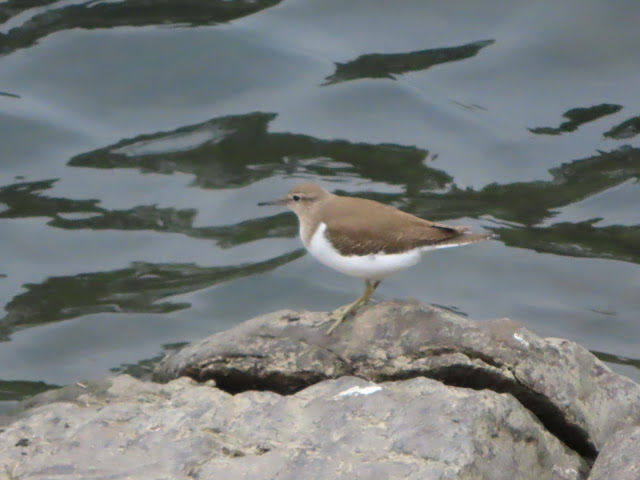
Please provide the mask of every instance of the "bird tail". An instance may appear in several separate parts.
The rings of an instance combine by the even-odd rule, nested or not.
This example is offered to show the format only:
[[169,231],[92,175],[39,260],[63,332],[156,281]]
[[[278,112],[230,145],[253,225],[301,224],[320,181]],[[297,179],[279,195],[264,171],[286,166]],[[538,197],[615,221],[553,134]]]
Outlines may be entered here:
[[453,247],[471,244],[480,242],[489,239],[496,237],[494,234],[461,234],[461,235],[446,239],[440,242],[431,245],[432,248],[442,248]]

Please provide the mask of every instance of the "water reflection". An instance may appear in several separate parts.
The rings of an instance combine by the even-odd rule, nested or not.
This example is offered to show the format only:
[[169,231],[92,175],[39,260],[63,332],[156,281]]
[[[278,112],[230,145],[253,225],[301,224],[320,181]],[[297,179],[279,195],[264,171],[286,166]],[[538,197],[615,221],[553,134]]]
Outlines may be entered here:
[[196,238],[204,238],[214,240],[223,249],[260,239],[287,236],[294,233],[293,224],[284,212],[270,217],[249,220],[230,225],[194,227],[193,224],[197,213],[195,209],[160,208],[154,205],[143,205],[124,210],[108,210],[98,206],[99,200],[75,200],[48,196],[45,192],[54,186],[56,179],[51,179],[35,182],[22,182],[6,186],[0,188],[0,203],[3,207],[0,218],[50,217],[49,226],[71,230],[83,229],[100,230],[148,230],[162,232],[180,233]]
[[633,137],[639,133],[640,133],[640,116],[636,116],[629,119],[613,127],[608,131],[604,133],[604,136],[615,139],[627,139]]
[[2,91],[0,91],[0,96],[1,96],[18,99],[21,98],[19,95],[8,92]]
[[151,358],[143,359],[133,364],[122,364],[121,366],[112,368],[111,371],[115,373],[123,374],[127,374],[136,378],[143,379],[151,378],[150,377],[156,365],[168,354],[178,350],[188,344],[188,342],[177,342],[179,343],[174,343],[162,345],[162,352]]
[[0,55],[10,53],[17,49],[31,46],[40,39],[54,32],[78,28],[83,29],[110,28],[125,26],[169,25],[185,25],[194,26],[219,24],[250,15],[278,4],[281,0],[169,0],[161,2],[150,2],[146,0],[130,0],[114,2],[85,2],[81,4],[65,5],[44,10],[34,8],[56,3],[51,0],[30,1],[10,0],[0,4],[0,22],[10,22],[20,14],[26,15],[27,10],[34,9],[34,14],[4,33],[0,33]]
[[592,353],[602,361],[616,364],[630,366],[640,370],[640,359],[636,359],[607,353],[599,351],[591,350],[591,354]]
[[559,125],[561,126],[555,128],[551,127],[543,127],[531,128],[528,130],[535,134],[558,135],[564,133],[576,131],[582,125],[596,120],[605,116],[614,114],[624,108],[620,105],[606,103],[583,108],[574,108],[565,112],[562,116],[569,119]]
[[609,152],[602,152],[591,157],[571,161],[549,170],[552,179],[548,181],[518,182],[509,184],[491,184],[478,191],[470,189],[462,190],[452,187],[450,191],[443,193],[425,193],[419,197],[409,201],[408,208],[415,212],[439,219],[456,217],[464,215],[474,217],[489,215],[499,219],[527,226],[534,226],[555,215],[555,210],[594,195],[632,179],[640,179],[640,148],[622,147]]
[[188,126],[172,131],[140,136],[72,158],[68,164],[72,166],[100,168],[134,168],[142,171],[168,174],[179,172],[193,175],[195,185],[205,188],[227,188],[244,186],[275,175],[303,174],[313,176],[352,177],[405,186],[412,193],[425,189],[441,189],[453,180],[443,171],[428,167],[424,161],[430,152],[414,147],[391,144],[376,144],[354,143],[343,140],[324,140],[305,135],[286,132],[268,132],[268,125],[277,115],[272,113],[255,112],[250,114],[215,118],[200,124]]
[[404,53],[384,54],[376,53],[363,55],[351,61],[344,63],[336,63],[336,71],[330,76],[326,77],[324,85],[328,85],[353,80],[365,78],[380,78],[395,79],[395,75],[411,72],[425,70],[435,65],[462,60],[477,55],[480,50],[496,42],[493,40],[483,40],[459,46],[428,49]]
[[640,264],[640,225],[632,226],[622,226],[618,225],[601,227],[595,225],[601,219],[594,219],[577,223],[564,222],[544,227],[503,228],[497,229],[501,239],[505,244],[533,250],[544,253],[550,253],[567,256],[607,258],[631,262]]
[[6,314],[0,321],[0,339],[6,339],[9,334],[16,329],[69,319],[84,315],[102,312],[166,313],[190,307],[189,303],[162,300],[178,294],[196,291],[232,279],[264,272],[299,258],[303,253],[301,249],[263,262],[226,267],[202,267],[192,264],[154,264],[135,262],[128,268],[104,272],[85,273],[71,276],[51,277],[41,283],[24,285],[26,292],[16,296],[5,306]]
[[43,382],[14,380],[10,381],[0,380],[0,402],[13,401],[18,401],[24,398],[33,396],[39,393],[59,387],[56,385],[50,385]]
[[106,211],[98,206],[99,200],[74,200],[61,198],[50,197],[43,193],[52,188],[57,179],[49,179],[35,182],[22,182],[0,187],[0,201],[5,207],[0,213],[0,218],[54,217],[66,213],[100,213]]
[[33,0],[29,1],[19,0],[7,0],[7,1],[0,3],[0,22],[5,22],[11,18],[29,9],[37,7],[43,7],[52,4],[59,0]]
[[[104,169],[126,168],[165,174],[179,172],[193,175],[195,185],[205,188],[243,187],[273,175],[328,179],[349,176],[357,179],[396,185],[398,193],[359,192],[360,196],[377,199],[433,220],[490,216],[505,224],[489,226],[502,242],[513,246],[562,255],[599,257],[639,263],[640,226],[598,226],[597,219],[573,223],[551,223],[557,210],[633,179],[640,179],[640,149],[627,147],[572,161],[550,170],[552,180],[489,185],[479,190],[458,188],[447,173],[425,165],[428,150],[402,145],[353,143],[342,140],[324,140],[291,132],[272,133],[267,129],[276,114],[257,112],[251,114],[221,117],[172,131],[140,136],[74,157],[68,162],[68,166]],[[39,284],[30,284],[6,306],[7,314],[0,322],[4,338],[16,328],[57,321],[97,312],[133,312],[164,313],[188,307],[182,303],[162,300],[179,293],[195,291],[223,281],[272,269],[298,258],[303,253],[299,250],[263,262],[229,267],[206,268],[191,264],[161,264],[135,263],[126,269],[50,278]],[[70,230],[145,230],[180,233],[193,237],[211,239],[224,248],[266,238],[295,236],[297,232],[294,216],[283,213],[220,226],[194,226],[196,209],[160,208],[154,205],[141,205],[121,210],[108,210],[97,199],[75,200],[46,196],[56,179],[22,182],[0,188],[0,202],[5,205],[0,218],[49,217],[49,226]]]

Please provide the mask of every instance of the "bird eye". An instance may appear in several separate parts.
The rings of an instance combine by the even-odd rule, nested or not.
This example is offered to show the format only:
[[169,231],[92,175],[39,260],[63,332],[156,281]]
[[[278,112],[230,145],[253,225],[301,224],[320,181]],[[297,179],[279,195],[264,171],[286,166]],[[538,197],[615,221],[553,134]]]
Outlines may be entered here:
[[301,196],[297,194],[293,194],[295,195],[292,195],[292,200],[296,202],[300,201],[301,200]]

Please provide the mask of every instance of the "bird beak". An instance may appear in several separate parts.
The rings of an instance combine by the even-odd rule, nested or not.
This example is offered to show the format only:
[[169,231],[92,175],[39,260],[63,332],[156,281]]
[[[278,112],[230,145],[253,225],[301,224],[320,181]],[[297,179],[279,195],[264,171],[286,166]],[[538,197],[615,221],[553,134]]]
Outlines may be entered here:
[[261,206],[277,206],[286,205],[287,203],[287,198],[282,198],[277,200],[262,202],[260,202],[256,205]]

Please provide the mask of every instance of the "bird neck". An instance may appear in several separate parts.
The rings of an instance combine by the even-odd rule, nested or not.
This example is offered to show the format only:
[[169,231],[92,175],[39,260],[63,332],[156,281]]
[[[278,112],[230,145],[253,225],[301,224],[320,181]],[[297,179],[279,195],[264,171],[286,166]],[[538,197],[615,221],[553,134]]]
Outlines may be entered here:
[[326,206],[326,201],[319,202],[311,208],[307,210],[302,214],[298,214],[300,238],[305,246],[309,246],[312,238],[323,219],[323,212]]
[[309,246],[312,238],[320,222],[316,218],[312,216],[306,216],[302,217],[298,216],[299,224],[299,231],[300,237],[304,245],[307,247]]

